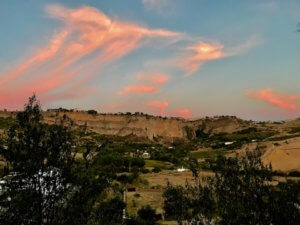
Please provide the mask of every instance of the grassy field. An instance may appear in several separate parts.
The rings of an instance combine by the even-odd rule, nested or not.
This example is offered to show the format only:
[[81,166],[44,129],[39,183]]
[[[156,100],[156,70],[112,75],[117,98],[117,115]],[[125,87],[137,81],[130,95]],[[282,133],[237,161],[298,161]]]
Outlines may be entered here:
[[190,152],[190,156],[198,159],[216,159],[220,154],[221,156],[225,155],[226,152],[223,150],[207,150],[209,151],[204,151]]
[[149,189],[139,189],[135,192],[128,192],[126,193],[127,213],[130,215],[135,215],[139,209],[143,206],[149,205],[153,208],[156,209],[156,213],[161,213],[163,212],[162,208],[163,204],[163,198],[162,196],[163,190]]
[[173,168],[173,164],[169,162],[165,162],[156,160],[145,160],[146,164],[145,167],[148,168],[152,168],[157,167],[161,169],[162,170],[167,170],[171,168],[172,166]]

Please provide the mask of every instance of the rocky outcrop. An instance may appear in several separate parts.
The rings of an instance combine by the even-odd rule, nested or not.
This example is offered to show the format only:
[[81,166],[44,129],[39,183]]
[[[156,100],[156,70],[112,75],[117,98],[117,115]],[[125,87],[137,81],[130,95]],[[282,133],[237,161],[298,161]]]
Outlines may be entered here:
[[[152,140],[173,141],[177,139],[191,140],[196,138],[197,131],[201,130],[203,132],[208,134],[221,133],[229,133],[234,132],[243,128],[246,122],[235,117],[223,116],[219,117],[194,119],[195,120],[187,120],[180,118],[169,118],[149,115],[140,113],[132,114],[100,114],[92,115],[85,112],[44,112],[44,118],[45,122],[51,124],[56,123],[64,118],[67,119],[72,126],[85,126],[90,130],[102,135],[107,135],[126,136],[130,135],[147,139]],[[16,112],[4,112],[0,112],[0,117],[16,116]]]
[[136,114],[129,115],[123,114],[105,114],[91,115],[84,113],[77,112],[73,113],[68,112],[66,113],[45,113],[45,121],[48,123],[54,123],[65,114],[70,119],[75,126],[87,126],[87,128],[97,133],[105,135],[111,135],[122,136],[133,135],[139,137],[147,138],[151,140],[158,138],[173,140],[176,139],[193,139],[195,136],[195,132],[197,128],[202,122],[202,120],[192,121],[176,118],[167,118]]
[[45,113],[45,121],[49,123],[53,123],[64,116],[70,119],[75,126],[85,126],[89,129],[97,133],[105,135],[109,135],[124,136],[133,135],[138,137],[147,138],[151,140],[162,139],[171,141],[177,139],[191,140],[195,138],[197,130],[201,129],[207,133],[211,133],[232,132],[241,129],[242,120],[240,120],[234,117],[219,117],[202,119],[188,120],[177,118],[170,118],[160,117],[142,114],[102,114],[92,115],[82,112],[66,112],[62,113]]

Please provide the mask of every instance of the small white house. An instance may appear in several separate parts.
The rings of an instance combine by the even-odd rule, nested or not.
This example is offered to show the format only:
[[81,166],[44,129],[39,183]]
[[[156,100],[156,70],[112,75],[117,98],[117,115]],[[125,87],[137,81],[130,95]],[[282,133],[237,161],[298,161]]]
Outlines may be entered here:
[[233,144],[234,142],[235,141],[231,142],[226,142],[223,144],[227,145],[225,146]]
[[184,172],[189,170],[183,167],[180,168],[176,168],[178,169],[175,171],[180,172]]

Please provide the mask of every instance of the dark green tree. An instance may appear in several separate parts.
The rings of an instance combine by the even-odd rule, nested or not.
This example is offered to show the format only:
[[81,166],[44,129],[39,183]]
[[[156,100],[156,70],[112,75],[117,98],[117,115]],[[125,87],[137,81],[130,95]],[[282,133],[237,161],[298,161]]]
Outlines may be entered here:
[[270,166],[265,166],[261,160],[261,152],[258,150],[254,152],[247,152],[245,156],[226,158],[220,155],[216,161],[210,161],[210,167],[215,172],[215,176],[204,181],[199,181],[197,185],[191,185],[187,184],[186,187],[174,186],[168,186],[164,194],[165,200],[164,208],[167,217],[175,219],[180,223],[186,221],[197,224],[243,225],[260,225],[271,224],[275,225],[286,224],[294,225],[299,224],[300,218],[300,187],[299,183],[290,181],[275,185],[272,179],[272,170]]
[[5,192],[1,195],[0,208],[0,224],[57,224],[59,210],[63,205],[70,190],[68,183],[74,158],[71,153],[72,138],[67,127],[60,125],[48,125],[42,122],[43,117],[40,106],[34,94],[25,106],[24,111],[17,114],[15,123],[8,129],[7,148],[2,148],[0,153],[6,162],[9,173],[6,177]]
[[5,177],[1,180],[6,182],[2,186],[2,191],[0,198],[0,224],[13,225],[61,225],[65,224],[70,225],[84,225],[89,223],[93,218],[95,206],[104,190],[109,187],[110,181],[114,175],[112,172],[108,173],[99,166],[93,158],[85,157],[85,160],[75,159],[76,153],[71,151],[74,140],[69,127],[62,121],[58,124],[49,125],[43,122],[43,117],[40,105],[33,95],[24,107],[24,111],[17,114],[15,123],[11,126],[7,132],[8,136],[5,142],[7,147],[0,147],[0,154],[7,163],[7,167]]
[[106,224],[117,225],[122,223],[123,209],[124,209],[126,205],[125,204],[121,198],[117,196],[109,200],[102,202],[98,207],[95,213],[95,221],[99,223],[104,225]]

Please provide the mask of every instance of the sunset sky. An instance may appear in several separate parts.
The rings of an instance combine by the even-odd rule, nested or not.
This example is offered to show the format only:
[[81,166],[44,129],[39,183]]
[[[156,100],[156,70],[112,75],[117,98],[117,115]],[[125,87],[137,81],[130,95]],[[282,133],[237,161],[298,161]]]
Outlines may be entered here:
[[44,109],[57,107],[87,109],[96,109],[101,112],[142,112],[157,115],[191,118],[218,115],[235,115],[244,119],[263,120],[276,120],[300,117],[300,33],[297,33],[297,25],[300,21],[300,0],[294,0],[157,0],[0,0],[0,110],[5,108],[10,110],[21,109],[29,96],[35,92]]

